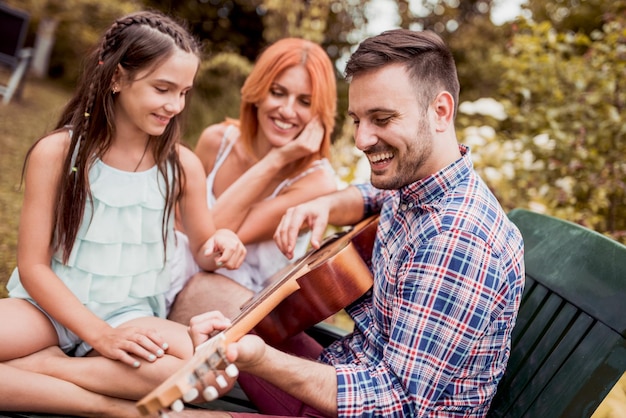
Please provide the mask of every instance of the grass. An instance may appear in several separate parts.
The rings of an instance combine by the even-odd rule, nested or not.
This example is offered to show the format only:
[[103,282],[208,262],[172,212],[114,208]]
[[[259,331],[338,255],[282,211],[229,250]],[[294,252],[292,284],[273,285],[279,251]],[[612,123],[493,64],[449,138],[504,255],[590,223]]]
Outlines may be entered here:
[[30,146],[40,137],[53,127],[60,112],[65,103],[69,98],[69,92],[48,81],[36,80],[29,80],[25,84],[21,98],[15,98],[7,105],[0,105],[0,183],[0,297],[6,296],[5,285],[16,263],[16,245],[19,222],[19,215],[22,202],[21,173],[25,155]]

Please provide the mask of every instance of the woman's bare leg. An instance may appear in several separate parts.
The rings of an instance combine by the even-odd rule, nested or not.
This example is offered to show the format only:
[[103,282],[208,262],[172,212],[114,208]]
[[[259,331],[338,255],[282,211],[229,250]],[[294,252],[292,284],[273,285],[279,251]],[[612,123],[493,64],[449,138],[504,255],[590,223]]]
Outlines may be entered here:
[[187,325],[191,317],[209,311],[220,311],[227,317],[232,319],[240,313],[241,307],[254,295],[251,291],[229,278],[219,274],[200,272],[193,276],[177,296],[169,315],[169,319]]

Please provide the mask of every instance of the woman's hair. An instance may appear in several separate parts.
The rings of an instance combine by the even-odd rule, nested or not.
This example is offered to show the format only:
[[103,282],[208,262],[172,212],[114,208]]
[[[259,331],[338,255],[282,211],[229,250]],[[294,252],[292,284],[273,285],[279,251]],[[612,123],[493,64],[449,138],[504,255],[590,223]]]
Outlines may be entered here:
[[452,54],[441,38],[435,33],[431,31],[414,31],[406,29],[396,29],[387,31],[363,41],[351,56],[346,65],[345,76],[349,80],[361,74],[392,64],[401,64],[405,66],[416,90],[419,94],[418,98],[422,104],[425,110],[441,90],[449,91],[454,100],[456,113],[460,89],[455,62]]
[[257,106],[254,104],[266,98],[275,79],[285,70],[295,66],[302,65],[307,71],[311,80],[311,113],[319,117],[325,131],[323,140],[318,154],[301,159],[295,165],[294,171],[302,170],[313,160],[321,157],[328,158],[330,154],[331,136],[335,123],[337,99],[336,84],[336,79],[332,64],[326,52],[317,44],[307,40],[296,38],[286,38],[276,42],[264,50],[258,58],[253,69],[247,78],[241,90],[240,121],[240,139],[252,155],[252,144],[257,133],[258,127]]
[[[63,172],[57,192],[58,204],[55,215],[56,234],[52,242],[56,249],[63,249],[63,258],[66,263],[74,243],[87,201],[91,199],[88,172],[96,157],[102,156],[109,148],[115,134],[114,117],[114,97],[111,86],[119,64],[125,71],[133,81],[138,73],[147,69],[154,69],[174,54],[177,49],[200,56],[199,42],[181,24],[158,12],[143,11],[127,15],[115,21],[102,37],[102,41],[87,58],[83,72],[74,95],[66,106],[56,126],[57,131],[67,129],[71,131],[71,143],[63,167]],[[165,243],[167,231],[165,222],[173,212],[174,206],[179,197],[184,181],[176,146],[180,141],[181,127],[180,114],[171,119],[162,136],[149,138],[149,143],[159,170],[166,180],[166,207],[163,223],[163,238]]]

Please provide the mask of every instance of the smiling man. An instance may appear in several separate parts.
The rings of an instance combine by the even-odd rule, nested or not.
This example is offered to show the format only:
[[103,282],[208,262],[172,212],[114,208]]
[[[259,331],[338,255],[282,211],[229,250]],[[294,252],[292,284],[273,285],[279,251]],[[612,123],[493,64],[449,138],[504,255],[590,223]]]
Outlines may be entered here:
[[[274,236],[284,254],[292,254],[298,231],[305,226],[312,229],[312,246],[318,247],[327,224],[351,225],[372,214],[380,214],[371,267],[375,279],[372,291],[346,309],[355,323],[354,332],[324,349],[316,361],[295,357],[265,345],[259,337],[247,336],[228,347],[228,355],[245,373],[239,382],[249,393],[267,382],[266,390],[273,394],[269,403],[253,397],[263,412],[287,416],[485,417],[509,358],[511,332],[514,326],[524,285],[523,238],[472,166],[469,149],[457,142],[454,123],[460,90],[453,56],[436,33],[397,30],[382,33],[363,42],[347,63],[346,72],[349,82],[349,114],[355,123],[355,145],[367,155],[371,168],[371,184],[353,186],[287,210]],[[192,321],[192,336],[198,344],[218,323],[208,315]]]

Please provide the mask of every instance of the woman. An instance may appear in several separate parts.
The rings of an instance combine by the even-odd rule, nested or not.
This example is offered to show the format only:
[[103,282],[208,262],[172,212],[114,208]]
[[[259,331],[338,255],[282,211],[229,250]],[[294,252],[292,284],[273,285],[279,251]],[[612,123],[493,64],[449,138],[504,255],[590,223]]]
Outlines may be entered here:
[[[240,120],[226,120],[206,128],[199,139],[195,151],[203,163],[207,176],[207,192],[216,227],[234,230],[246,246],[247,254],[242,266],[236,270],[219,269],[214,273],[200,272],[193,277],[178,296],[169,317],[185,324],[194,315],[216,308],[231,317],[239,312],[239,301],[246,296],[225,295],[220,292],[220,283],[226,276],[242,285],[241,294],[245,295],[262,289],[266,280],[289,262],[272,240],[273,234],[287,208],[336,190],[335,176],[328,161],[330,150],[330,138],[334,127],[336,108],[336,79],[331,61],[319,45],[303,39],[287,38],[272,44],[261,54],[241,90]],[[299,257],[306,251],[308,239],[303,233],[294,256]],[[183,286],[184,280],[179,283],[178,288]]]

